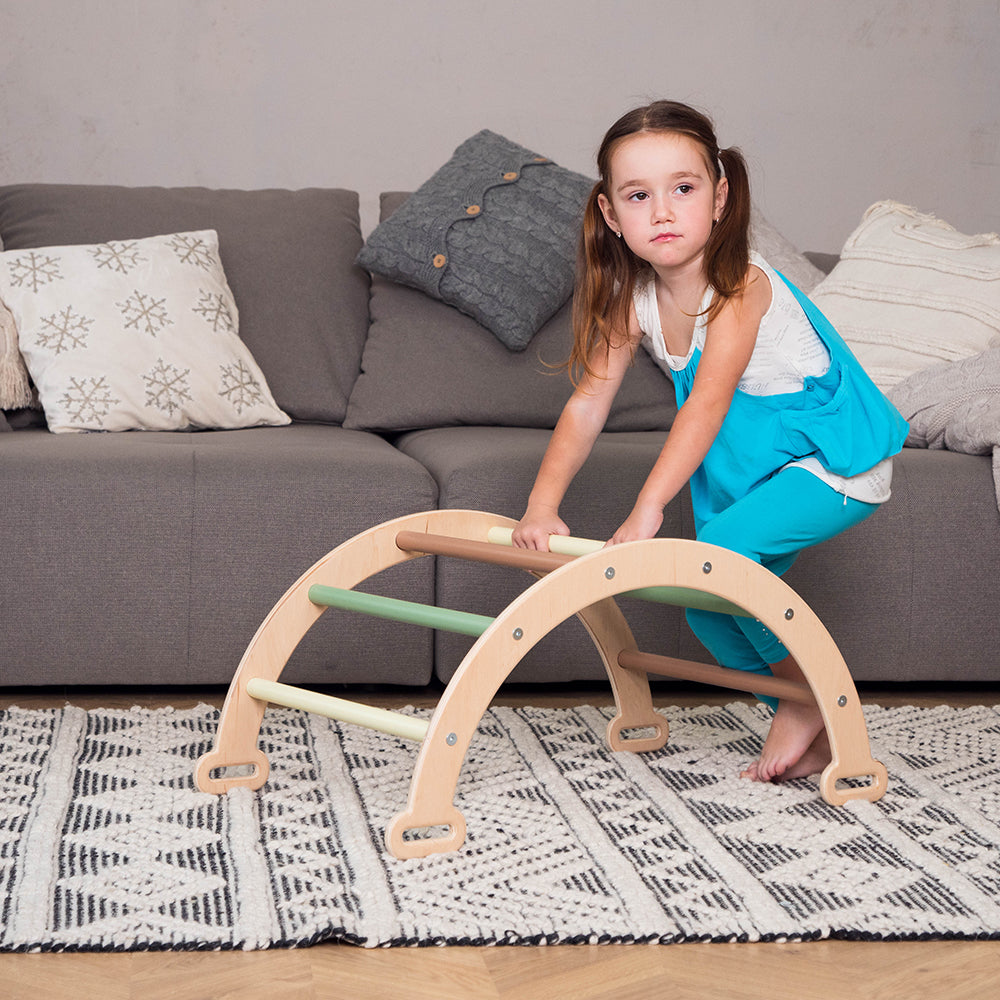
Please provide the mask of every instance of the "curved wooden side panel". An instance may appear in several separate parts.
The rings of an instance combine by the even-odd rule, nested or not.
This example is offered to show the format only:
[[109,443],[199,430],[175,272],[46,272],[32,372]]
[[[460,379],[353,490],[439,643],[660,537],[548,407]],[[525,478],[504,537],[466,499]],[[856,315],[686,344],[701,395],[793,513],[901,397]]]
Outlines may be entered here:
[[[852,798],[878,799],[884,792],[887,778],[884,766],[872,759],[859,697],[845,662],[825,627],[804,601],[777,576],[745,557],[706,543],[672,539],[656,539],[625,544],[586,555],[546,575],[513,601],[472,647],[449,684],[435,712],[415,766],[407,808],[390,822],[386,832],[386,846],[396,857],[411,858],[457,849],[464,840],[464,822],[453,801],[461,766],[478,722],[513,667],[542,637],[567,618],[605,602],[622,592],[653,586],[676,586],[709,592],[749,611],[780,638],[799,664],[820,707],[832,749],[832,760],[822,776],[821,789],[828,801],[839,804]],[[609,648],[632,642],[615,622],[597,624],[598,633],[607,626]],[[857,777],[871,778],[867,785],[841,790],[837,781]],[[416,832],[443,826],[448,830],[444,836],[411,836]],[[590,612],[591,623],[599,621],[599,612]]]
[[267,703],[250,697],[245,686],[252,677],[276,682],[298,643],[326,609],[309,601],[308,590],[314,583],[348,589],[395,564],[418,557],[419,553],[402,552],[394,543],[397,532],[407,530],[457,535],[485,541],[490,527],[507,520],[485,512],[440,510],[410,515],[385,522],[351,538],[321,558],[292,585],[269,612],[249,644],[234,675],[222,711],[214,748],[199,759],[194,776],[199,790],[221,794],[235,787],[259,788],[267,781],[269,770],[267,759],[258,746],[259,731]]

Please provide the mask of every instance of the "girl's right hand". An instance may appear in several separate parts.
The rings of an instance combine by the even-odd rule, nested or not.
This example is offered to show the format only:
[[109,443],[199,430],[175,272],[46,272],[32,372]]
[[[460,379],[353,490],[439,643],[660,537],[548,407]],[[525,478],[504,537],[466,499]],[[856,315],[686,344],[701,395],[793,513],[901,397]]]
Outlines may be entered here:
[[543,511],[534,511],[529,508],[513,531],[512,542],[515,547],[544,551],[548,551],[550,535],[570,535],[570,529],[555,512]]

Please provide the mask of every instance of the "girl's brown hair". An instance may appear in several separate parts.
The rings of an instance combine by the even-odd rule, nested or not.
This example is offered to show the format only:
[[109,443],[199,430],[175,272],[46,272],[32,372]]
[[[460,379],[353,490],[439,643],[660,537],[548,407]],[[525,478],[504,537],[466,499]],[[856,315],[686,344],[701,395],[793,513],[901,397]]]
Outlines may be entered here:
[[590,361],[596,347],[603,344],[606,350],[620,343],[627,333],[635,276],[647,265],[609,230],[599,206],[599,195],[611,196],[611,158],[619,141],[640,132],[668,132],[686,135],[701,145],[713,184],[717,185],[724,172],[728,182],[728,199],[718,222],[714,227],[704,251],[707,281],[716,292],[707,316],[712,320],[728,299],[743,289],[749,264],[750,196],[748,170],[739,148],[719,149],[712,121],[707,116],[680,102],[658,101],[626,113],[607,131],[596,157],[600,180],[596,183],[586,205],[578,253],[573,312],[574,345],[567,363],[575,383],[585,373],[594,376]]

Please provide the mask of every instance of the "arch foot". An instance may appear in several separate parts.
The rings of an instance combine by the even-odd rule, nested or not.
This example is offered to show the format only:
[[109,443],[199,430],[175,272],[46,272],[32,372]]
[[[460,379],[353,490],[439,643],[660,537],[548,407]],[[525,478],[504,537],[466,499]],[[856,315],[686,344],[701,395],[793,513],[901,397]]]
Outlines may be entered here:
[[[420,814],[412,808],[396,815],[387,826],[385,833],[385,843],[388,850],[394,857],[405,860],[426,857],[432,854],[458,850],[466,839],[466,826],[464,815],[456,808],[452,807],[437,815]],[[440,828],[444,828],[445,833],[436,833]]]
[[[823,772],[820,779],[820,788],[823,799],[832,805],[839,806],[851,801],[860,800],[872,802],[878,801],[885,793],[888,783],[888,770],[881,762],[871,759],[865,765],[846,768],[833,761]],[[840,786],[839,782],[853,782]]]
[[609,747],[616,752],[624,751],[639,753],[659,750],[668,743],[669,729],[667,721],[663,716],[654,712],[651,717],[639,718],[618,714],[609,723],[606,736]]
[[254,790],[261,788],[268,780],[270,769],[268,758],[262,751],[255,747],[251,753],[243,755],[249,759],[241,760],[240,756],[215,749],[201,756],[197,762],[195,774],[196,785],[200,791],[216,794],[223,794],[235,788],[244,787]]

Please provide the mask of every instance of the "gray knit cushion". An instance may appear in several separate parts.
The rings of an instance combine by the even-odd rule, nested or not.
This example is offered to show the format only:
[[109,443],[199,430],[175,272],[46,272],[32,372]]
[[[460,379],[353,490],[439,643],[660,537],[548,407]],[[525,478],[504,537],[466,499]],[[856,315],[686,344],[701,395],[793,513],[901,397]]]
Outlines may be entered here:
[[373,273],[416,288],[464,312],[492,331],[507,348],[519,351],[572,294],[576,246],[584,205],[594,182],[486,129],[460,144],[453,156],[395,213],[373,231],[356,261]]
[[[364,350],[361,373],[352,392],[343,426],[353,429],[386,432],[471,424],[479,425],[553,428],[572,390],[570,378],[559,366],[567,357],[572,346],[571,303],[566,303],[542,328],[525,351],[508,351],[491,332],[463,313],[415,290],[376,275],[373,279],[370,306],[371,323]],[[606,429],[619,431],[669,429],[677,410],[671,383],[644,350],[639,352],[615,399]],[[407,193],[388,192],[381,199],[382,221],[389,219],[407,203]]]

